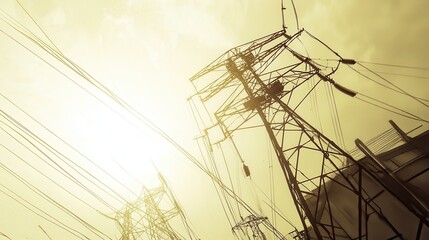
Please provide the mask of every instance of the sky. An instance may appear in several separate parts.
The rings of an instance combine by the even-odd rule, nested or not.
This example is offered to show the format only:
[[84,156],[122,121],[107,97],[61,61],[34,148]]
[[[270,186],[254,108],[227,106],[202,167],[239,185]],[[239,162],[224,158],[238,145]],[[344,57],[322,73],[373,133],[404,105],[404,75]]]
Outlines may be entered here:
[[[122,98],[186,149],[197,156],[199,151],[195,139],[199,135],[187,99],[195,92],[188,79],[230,48],[282,29],[282,16],[279,1],[269,0],[199,0],[127,0],[57,1],[3,0],[1,4],[0,41],[0,68],[1,110],[12,117],[116,191],[128,201],[134,201],[136,197],[124,188],[123,184],[138,194],[143,184],[149,188],[158,186],[157,170],[163,174],[187,214],[194,230],[201,239],[234,239],[211,180],[168,143],[97,91],[81,78],[13,29],[4,21],[6,13],[46,42],[50,40],[70,59]],[[385,77],[410,94],[422,98],[429,98],[429,89],[427,56],[429,39],[428,2],[423,0],[408,1],[392,0],[388,1],[350,0],[345,1],[321,0],[317,1],[295,1],[298,20],[297,24],[290,0],[285,2],[285,24],[290,35],[303,28],[316,36],[345,58],[351,58],[359,61],[426,68],[421,70],[365,64],[375,70],[386,73]],[[1,119],[1,166],[6,166],[70,209],[114,239],[120,235],[112,221],[97,211],[114,218],[114,212],[55,172],[42,162],[47,156],[38,157],[27,149],[31,144],[21,144],[12,138],[20,135],[9,128]],[[0,232],[12,239],[49,239],[39,226],[43,228],[52,239],[74,239],[72,235],[36,215],[6,195],[11,189],[24,199],[86,233],[86,229],[37,196],[2,167],[0,193]],[[427,130],[428,124],[394,115],[348,97],[338,96],[338,109],[344,132],[346,149],[353,149],[355,138],[368,139],[389,128],[388,120],[393,119],[405,132],[423,124],[419,131]],[[266,137],[259,138],[259,133],[250,131],[241,139],[237,139],[237,146],[255,175],[247,180],[239,170],[241,166],[236,155],[227,157],[242,189],[242,195],[257,210],[267,215],[272,214],[264,205],[264,192],[268,193],[267,181],[259,171],[268,170],[265,153],[270,152]],[[339,83],[354,90],[386,101],[428,120],[428,108],[406,97],[400,97],[344,68],[333,77]],[[291,205],[279,203],[279,207],[292,222],[299,223]],[[318,58],[320,45],[302,40],[311,57]],[[123,204],[102,192],[94,191],[117,209],[121,209]],[[274,188],[279,200],[287,198],[284,186],[279,182]],[[34,170],[17,156],[26,160],[49,177],[52,181]],[[279,230],[285,234],[292,229],[279,220]],[[49,37],[45,36],[21,7],[20,3]],[[81,197],[85,201],[78,201],[58,185]],[[112,176],[114,180],[85,158],[90,159]],[[61,158],[53,153],[47,153],[51,159]],[[26,111],[31,117],[18,110],[15,105]],[[276,173],[276,181],[281,181],[280,173]],[[32,118],[43,124],[49,131],[37,123]],[[60,140],[48,131],[53,132],[65,142]],[[96,97],[109,104],[104,105]],[[36,56],[46,59],[48,64]]]

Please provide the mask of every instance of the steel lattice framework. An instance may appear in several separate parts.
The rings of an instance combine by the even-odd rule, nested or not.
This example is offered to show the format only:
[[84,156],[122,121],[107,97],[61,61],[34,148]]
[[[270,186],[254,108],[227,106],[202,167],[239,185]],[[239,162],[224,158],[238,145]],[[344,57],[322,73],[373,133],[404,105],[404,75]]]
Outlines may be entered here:
[[261,230],[259,226],[261,224],[265,221],[267,221],[267,217],[257,217],[253,215],[249,215],[243,219],[233,227],[233,231],[239,230],[244,231],[246,231],[248,227],[249,228],[250,228],[254,240],[265,240],[267,239],[265,235]]
[[[142,196],[135,201],[129,203],[122,209],[116,213],[115,219],[121,233],[121,240],[157,239],[158,240],[166,239],[170,240],[187,239],[197,239],[190,227],[186,219],[185,215],[174,196],[171,190],[163,177],[159,174],[159,178],[162,184],[160,187],[151,189],[143,188],[142,192]],[[172,219],[178,217],[179,217],[183,226],[183,231],[179,233],[177,224],[174,228],[170,223]]]
[[[196,95],[204,104],[214,108],[215,125],[209,128],[217,127],[221,129],[225,139],[231,136],[237,130],[252,128],[259,125],[264,127],[271,141],[291,195],[302,224],[302,236],[306,239],[359,239],[368,237],[368,222],[376,216],[382,223],[383,228],[389,229],[392,238],[402,239],[400,231],[385,217],[377,204],[371,200],[373,196],[362,188],[362,182],[369,178],[373,178],[390,193],[406,206],[419,220],[419,226],[424,225],[428,226],[428,213],[420,203],[414,199],[400,183],[379,166],[373,164],[370,168],[358,162],[334,142],[313,126],[297,113],[311,93],[320,85],[330,85],[342,92],[353,97],[356,93],[336,83],[332,77],[338,67],[323,67],[314,60],[299,53],[292,48],[292,43],[302,35],[304,29],[291,36],[282,30],[229,50],[192,77],[191,81],[196,89]],[[329,198],[329,190],[342,188],[357,206],[346,216],[338,211],[336,205],[342,200]],[[383,178],[400,191],[390,191],[391,187],[386,187],[386,181],[378,181],[380,172],[384,174]],[[344,59],[334,52],[339,58],[337,63],[354,64],[354,60]],[[341,218],[347,218],[351,224],[346,226],[340,222]],[[314,81],[310,88],[307,84],[310,80]]]

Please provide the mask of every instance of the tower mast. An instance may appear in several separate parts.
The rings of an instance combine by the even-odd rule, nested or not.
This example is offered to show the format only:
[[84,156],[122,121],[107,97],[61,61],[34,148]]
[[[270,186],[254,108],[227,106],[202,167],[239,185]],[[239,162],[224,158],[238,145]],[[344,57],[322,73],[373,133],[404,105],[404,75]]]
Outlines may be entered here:
[[[364,179],[373,178],[382,186],[406,206],[418,217],[421,224],[427,225],[427,214],[424,206],[410,198],[400,196],[375,175],[381,170],[376,166],[371,169],[366,169],[333,141],[298,114],[297,110],[302,109],[305,102],[318,86],[332,86],[344,94],[353,97],[356,93],[336,83],[331,77],[336,71],[340,63],[353,64],[353,60],[339,58],[337,66],[321,69],[315,61],[300,54],[292,48],[292,44],[305,30],[301,30],[291,36],[282,30],[234,48],[228,51],[191,78],[199,97],[204,104],[210,103],[216,109],[214,113],[216,121],[215,125],[221,129],[226,139],[238,130],[254,127],[255,117],[257,115],[270,139],[302,225],[304,235],[306,239],[362,239],[368,235],[369,215],[377,215],[383,226],[393,237],[402,238],[400,233],[383,213],[367,192],[361,187]],[[349,199],[353,199],[357,207],[353,209],[346,216],[335,206],[341,203],[341,199],[335,199],[328,194],[333,189],[341,189]],[[338,218],[350,218],[351,224],[346,226],[339,223]],[[309,89],[303,89],[312,79],[318,79]],[[281,58],[282,64],[278,64]]]

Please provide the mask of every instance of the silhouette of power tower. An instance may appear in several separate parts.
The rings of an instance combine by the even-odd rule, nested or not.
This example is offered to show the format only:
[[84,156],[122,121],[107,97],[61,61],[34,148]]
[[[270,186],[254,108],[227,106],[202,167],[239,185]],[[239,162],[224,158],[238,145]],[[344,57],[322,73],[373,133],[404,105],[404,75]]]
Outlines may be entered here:
[[[183,239],[197,239],[189,224],[184,212],[177,201],[162,175],[158,174],[162,186],[156,188],[150,189],[143,187],[141,195],[137,200],[126,204],[123,208],[116,213],[115,219],[121,234],[120,240],[133,240],[152,239],[161,240],[166,239],[170,240]],[[175,224],[172,225],[173,220]]]
[[255,240],[265,240],[267,239],[265,235],[258,226],[265,221],[267,221],[267,217],[257,217],[253,215],[249,215],[243,219],[233,227],[233,231],[240,230],[244,232],[246,232],[249,227],[252,233],[252,238]]
[[[369,167],[357,161],[333,141],[298,114],[303,108],[317,88],[323,87],[337,90],[353,98],[357,93],[342,86],[333,80],[332,76],[337,70],[340,64],[354,64],[355,60],[342,58],[321,41],[303,29],[291,36],[282,30],[236,47],[229,50],[196,74],[190,79],[196,90],[196,96],[207,106],[214,110],[214,124],[209,127],[207,131],[215,127],[221,130],[224,140],[230,137],[239,130],[251,130],[258,127],[264,128],[270,139],[296,210],[300,219],[302,231],[296,236],[303,239],[362,239],[367,237],[371,224],[377,221],[378,227],[389,234],[392,239],[396,238],[401,239],[403,234],[385,217],[370,192],[363,188],[363,182],[373,179],[417,217],[419,227],[415,228],[418,237],[422,225],[428,226],[428,212],[397,180],[387,173],[380,177],[380,172],[386,173],[381,166],[374,164]],[[293,44],[304,34],[308,35],[331,53],[337,60],[333,66],[321,63],[296,51]],[[341,211],[342,197],[355,206],[347,212]],[[345,193],[341,196],[330,196],[330,192],[340,190]],[[257,226],[257,222],[250,227]],[[244,225],[238,222],[237,226]]]

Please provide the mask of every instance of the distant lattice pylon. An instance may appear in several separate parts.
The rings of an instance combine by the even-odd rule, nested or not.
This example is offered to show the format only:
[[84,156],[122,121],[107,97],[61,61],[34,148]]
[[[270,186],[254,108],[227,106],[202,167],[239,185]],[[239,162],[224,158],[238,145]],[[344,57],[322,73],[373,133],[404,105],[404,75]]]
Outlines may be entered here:
[[267,217],[257,217],[253,215],[249,215],[243,219],[233,227],[233,231],[241,230],[246,232],[247,229],[250,229],[252,233],[252,236],[254,240],[265,240],[267,239],[265,235],[258,226],[265,221],[267,221]]
[[[179,205],[172,192],[165,180],[160,174],[159,178],[162,184],[160,187],[151,189],[143,188],[141,196],[136,200],[127,204],[120,210],[116,214],[115,220],[121,233],[120,240],[130,240],[153,239],[157,239],[161,240],[166,239],[197,239],[190,227],[183,211]],[[171,223],[174,218],[176,224]]]

